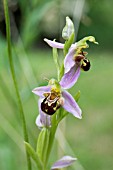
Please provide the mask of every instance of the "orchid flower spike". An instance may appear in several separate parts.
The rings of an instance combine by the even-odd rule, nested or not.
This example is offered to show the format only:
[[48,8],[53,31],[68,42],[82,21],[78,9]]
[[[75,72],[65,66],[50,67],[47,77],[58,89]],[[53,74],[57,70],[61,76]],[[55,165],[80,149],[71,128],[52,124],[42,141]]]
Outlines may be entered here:
[[62,107],[68,112],[69,112],[76,117],[80,119],[82,118],[81,116],[82,112],[78,105],[70,93],[65,90],[64,89],[57,80],[53,79],[51,79],[48,84],[47,86],[38,87],[32,90],[34,91],[31,91],[40,97],[39,100],[38,104],[39,106],[39,113],[40,113],[36,120],[36,122],[37,126],[41,127],[46,126],[51,126],[51,122],[50,120],[52,115],[61,107]]
[[[82,50],[89,47],[86,41],[88,41],[92,42],[96,44],[98,44],[93,36],[88,36],[79,41],[74,44],[72,44],[68,51],[68,52],[65,57],[64,62],[64,75],[61,80],[60,83],[61,86],[66,89],[70,88],[75,84],[78,79],[80,75],[80,70],[88,71],[90,68],[90,61],[86,58],[87,52],[86,52]],[[54,48],[64,49],[64,44],[49,40],[45,38],[44,41],[50,46]]]

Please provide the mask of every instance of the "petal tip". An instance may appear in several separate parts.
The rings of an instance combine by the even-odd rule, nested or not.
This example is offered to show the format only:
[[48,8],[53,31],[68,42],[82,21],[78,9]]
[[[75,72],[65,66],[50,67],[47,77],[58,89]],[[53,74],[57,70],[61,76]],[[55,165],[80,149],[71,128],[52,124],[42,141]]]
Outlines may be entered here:
[[39,95],[36,93],[38,92],[37,88],[34,88],[32,91],[32,93],[37,94],[35,95]]
[[47,42],[49,40],[46,38],[44,38],[44,41]]
[[79,116],[81,117],[77,117],[80,119],[82,119],[82,116]]
[[82,119],[82,113],[81,109],[79,107],[80,110],[79,110],[77,118],[80,119]]
[[44,127],[43,126],[40,119],[40,115],[38,115],[35,122],[38,127],[40,128]]
[[32,91],[32,93],[33,93],[37,92],[35,91],[36,89],[35,87]]

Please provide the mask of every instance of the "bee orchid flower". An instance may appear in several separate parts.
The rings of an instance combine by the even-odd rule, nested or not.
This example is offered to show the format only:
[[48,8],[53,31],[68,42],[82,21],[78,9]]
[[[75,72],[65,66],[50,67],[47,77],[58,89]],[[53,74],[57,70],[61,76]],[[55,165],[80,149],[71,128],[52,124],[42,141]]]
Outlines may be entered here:
[[[98,44],[93,36],[88,36],[79,41],[74,44],[72,44],[68,51],[68,52],[65,57],[64,62],[64,75],[61,80],[60,83],[61,86],[65,89],[71,88],[76,82],[78,79],[80,74],[80,70],[83,69],[84,71],[88,71],[90,68],[90,62],[86,57],[87,53],[82,50],[89,47],[86,41],[94,42],[94,43]],[[64,44],[57,42],[49,40],[45,38],[44,41],[50,46],[54,48],[62,49],[66,48],[64,46]]]
[[70,93],[62,87],[63,86],[54,79],[51,79],[48,84],[47,86],[38,87],[32,90],[34,91],[31,91],[40,97],[39,100],[38,104],[39,108],[39,114],[36,120],[36,122],[37,126],[41,127],[45,126],[47,127],[51,126],[51,115],[52,115],[61,107],[62,107],[68,112],[69,112],[76,117],[80,119],[82,118],[81,113],[82,115],[82,112],[78,105]]

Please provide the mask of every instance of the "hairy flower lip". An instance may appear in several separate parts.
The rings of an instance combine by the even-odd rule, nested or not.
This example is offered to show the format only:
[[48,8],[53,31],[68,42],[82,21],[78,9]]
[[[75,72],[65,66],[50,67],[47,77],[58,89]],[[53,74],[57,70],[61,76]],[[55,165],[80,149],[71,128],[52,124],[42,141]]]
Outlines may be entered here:
[[76,60],[74,61],[80,63],[83,58],[84,60],[85,56],[81,55],[79,55],[77,56],[72,59]]
[[46,127],[51,127],[51,120],[50,116],[44,113],[41,109],[41,103],[43,100],[43,98],[40,98],[38,101],[39,114],[36,119],[36,124],[39,128]]
[[48,92],[50,93],[47,93],[47,95],[41,104],[41,110],[47,114],[49,115],[53,115],[56,111],[57,109],[61,107],[60,103],[59,102],[60,98],[61,97],[56,94],[57,93],[52,92]]

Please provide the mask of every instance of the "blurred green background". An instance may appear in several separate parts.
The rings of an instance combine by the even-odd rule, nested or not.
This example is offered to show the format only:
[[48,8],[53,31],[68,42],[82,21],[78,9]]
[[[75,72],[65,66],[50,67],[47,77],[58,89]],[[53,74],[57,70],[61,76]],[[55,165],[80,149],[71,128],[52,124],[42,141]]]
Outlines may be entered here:
[[[13,58],[15,66],[16,75],[26,118],[27,125],[29,133],[30,142],[35,148],[39,130],[34,123],[38,113],[37,101],[38,97],[31,93],[32,89],[45,83],[44,78],[49,78],[56,77],[56,73],[55,66],[52,60],[52,53],[51,48],[47,46],[47,44],[43,42],[43,38],[55,39],[62,42],[61,31],[65,24],[65,17],[68,16],[72,19],[75,25],[76,35],[76,41],[88,35],[93,35],[99,43],[99,45],[90,44],[90,49],[87,50],[89,54],[88,57],[90,60],[92,66],[90,72],[81,72],[81,76],[75,86],[70,91],[74,96],[79,89],[81,92],[81,96],[79,102],[79,104],[83,111],[83,119],[81,120],[76,119],[70,114],[62,122],[56,136],[57,138],[53,150],[53,155],[51,156],[50,163],[52,163],[57,159],[64,154],[67,154],[78,157],[78,161],[71,167],[66,169],[83,170],[113,170],[113,89],[113,12],[112,8],[113,4],[112,0],[62,0],[16,0],[8,0],[11,24]],[[7,53],[7,45],[5,33],[5,25],[3,7],[1,0],[0,2],[0,170],[27,170],[26,161],[24,148],[22,127],[14,88],[10,71]],[[37,169],[33,163],[33,170]],[[58,53],[61,57],[62,53]]]

